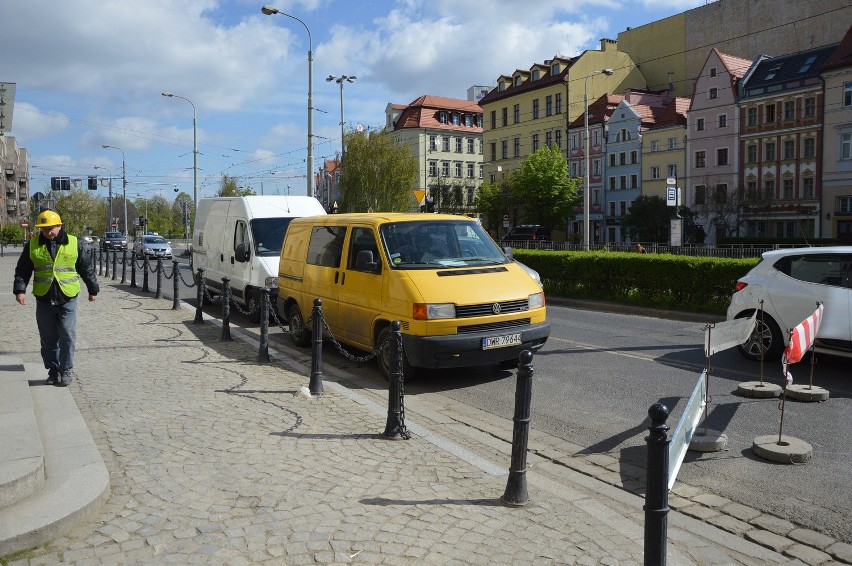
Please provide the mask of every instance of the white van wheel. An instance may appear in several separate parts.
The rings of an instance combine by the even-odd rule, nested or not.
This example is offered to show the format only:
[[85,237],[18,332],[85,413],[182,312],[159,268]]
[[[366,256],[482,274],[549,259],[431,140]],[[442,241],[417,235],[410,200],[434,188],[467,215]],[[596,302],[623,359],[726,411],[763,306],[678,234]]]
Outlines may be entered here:
[[[391,371],[390,364],[391,358],[389,346],[390,330],[390,326],[385,326],[380,332],[378,336],[377,345],[385,344],[377,356],[377,361],[381,371],[386,380],[390,380]],[[408,363],[403,351],[402,353],[402,368],[404,381],[410,380],[415,376],[416,368]]]
[[289,332],[293,343],[297,346],[304,347],[310,345],[311,334],[305,323],[303,316],[297,304],[293,304],[290,308],[288,315]]

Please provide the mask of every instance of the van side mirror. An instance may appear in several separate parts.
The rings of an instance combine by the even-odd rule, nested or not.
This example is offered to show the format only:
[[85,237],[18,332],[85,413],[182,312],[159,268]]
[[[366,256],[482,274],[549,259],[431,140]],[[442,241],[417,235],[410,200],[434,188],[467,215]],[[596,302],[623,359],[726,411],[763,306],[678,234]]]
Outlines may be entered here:
[[362,250],[357,253],[355,265],[356,270],[365,271],[373,273],[379,273],[379,265],[374,261],[373,252],[369,250]]
[[250,253],[246,244],[241,242],[235,249],[235,260],[239,262],[247,262],[250,258]]
[[503,247],[504,254],[510,259],[513,259],[513,252],[511,247],[507,246]]

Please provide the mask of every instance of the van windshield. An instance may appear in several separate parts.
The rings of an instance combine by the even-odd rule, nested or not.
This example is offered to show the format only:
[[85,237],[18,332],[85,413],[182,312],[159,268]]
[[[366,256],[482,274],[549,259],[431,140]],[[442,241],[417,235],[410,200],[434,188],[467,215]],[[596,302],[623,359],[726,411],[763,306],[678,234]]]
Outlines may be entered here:
[[250,221],[250,225],[254,244],[254,252],[256,256],[279,256],[281,249],[285,232],[292,218],[268,218],[254,219]]
[[440,268],[491,265],[509,263],[508,259],[491,238],[476,221],[423,220],[391,223],[380,226],[380,235],[392,268],[399,269],[435,269]]

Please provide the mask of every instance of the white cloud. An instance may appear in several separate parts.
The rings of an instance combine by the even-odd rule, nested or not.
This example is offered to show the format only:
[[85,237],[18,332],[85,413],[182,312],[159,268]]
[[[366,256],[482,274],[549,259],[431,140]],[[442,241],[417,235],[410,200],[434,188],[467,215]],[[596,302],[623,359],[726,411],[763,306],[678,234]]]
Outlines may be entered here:
[[22,140],[34,140],[57,134],[67,129],[69,122],[68,116],[58,113],[45,113],[34,105],[26,102],[16,102],[12,130],[8,133]]

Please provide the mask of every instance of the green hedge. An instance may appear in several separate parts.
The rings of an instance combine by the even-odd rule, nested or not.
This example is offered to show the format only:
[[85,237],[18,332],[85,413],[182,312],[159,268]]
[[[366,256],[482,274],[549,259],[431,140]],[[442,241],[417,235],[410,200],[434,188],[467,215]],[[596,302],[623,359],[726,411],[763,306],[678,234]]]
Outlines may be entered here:
[[513,249],[514,257],[539,272],[547,295],[563,297],[607,301],[639,306],[716,314],[724,314],[730,301],[736,281],[759,262],[759,258],[741,259],[729,259],[683,256],[667,254],[643,254],[620,252],[565,252]]

